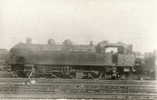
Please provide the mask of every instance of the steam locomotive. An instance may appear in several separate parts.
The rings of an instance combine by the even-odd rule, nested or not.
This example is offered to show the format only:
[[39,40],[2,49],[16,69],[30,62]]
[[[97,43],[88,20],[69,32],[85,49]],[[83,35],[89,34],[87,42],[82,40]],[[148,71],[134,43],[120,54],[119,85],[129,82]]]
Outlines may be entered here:
[[137,56],[132,50],[132,45],[123,43],[122,42],[114,43],[110,43],[107,41],[102,41],[94,45],[92,41],[88,44],[84,45],[74,44],[70,40],[66,40],[61,44],[56,44],[54,40],[52,39],[48,40],[48,44],[35,44],[31,43],[31,39],[27,39],[27,43],[20,43],[11,48],[7,62],[10,67],[11,67],[11,71],[13,71],[16,77],[43,77],[50,78],[73,79],[91,79],[110,80],[114,79],[118,80],[123,79],[121,80],[130,79],[136,80],[139,79],[155,79],[155,69],[154,64],[152,68],[145,66],[142,62],[143,60],[137,57]]

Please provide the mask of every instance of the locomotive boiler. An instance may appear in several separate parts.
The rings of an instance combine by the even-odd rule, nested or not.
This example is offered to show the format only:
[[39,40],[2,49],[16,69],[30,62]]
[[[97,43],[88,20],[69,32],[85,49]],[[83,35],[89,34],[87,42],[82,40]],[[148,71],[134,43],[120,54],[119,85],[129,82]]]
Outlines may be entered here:
[[10,65],[11,69],[17,77],[43,77],[47,78],[80,79],[100,79],[104,80],[117,79],[138,79],[141,77],[139,74],[141,66],[141,62],[136,60],[136,56],[133,52],[132,49],[132,45],[127,44],[119,42],[117,43],[110,43],[107,41],[102,41],[96,44],[93,44],[93,42],[89,42],[91,43],[85,45],[77,44],[73,44],[70,40],[66,40],[61,44],[56,44],[54,40],[50,39],[49,41],[48,39],[48,44],[34,44],[29,40],[28,39],[26,43],[20,43],[11,48],[9,55],[8,62],[6,62]]

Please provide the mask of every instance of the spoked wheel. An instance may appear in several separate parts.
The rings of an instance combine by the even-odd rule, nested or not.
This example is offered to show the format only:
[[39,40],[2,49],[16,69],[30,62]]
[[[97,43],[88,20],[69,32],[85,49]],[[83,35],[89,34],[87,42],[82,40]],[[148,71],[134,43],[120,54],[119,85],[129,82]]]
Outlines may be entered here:
[[26,73],[25,73],[22,71],[15,71],[14,74],[15,77],[22,77],[23,78],[27,76]]

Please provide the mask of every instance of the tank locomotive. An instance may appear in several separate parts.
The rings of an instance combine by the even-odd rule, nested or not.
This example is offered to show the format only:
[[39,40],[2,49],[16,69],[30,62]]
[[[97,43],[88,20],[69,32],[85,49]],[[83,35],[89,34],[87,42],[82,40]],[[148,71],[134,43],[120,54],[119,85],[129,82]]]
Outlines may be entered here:
[[70,40],[66,40],[61,44],[56,44],[54,40],[50,39],[49,41],[48,39],[48,44],[34,44],[30,42],[30,40],[25,43],[20,43],[11,48],[9,55],[8,64],[10,65],[11,69],[15,74],[16,77],[39,77],[69,79],[100,79],[104,80],[117,79],[138,79],[141,77],[139,74],[141,71],[141,61],[137,61],[137,60],[136,56],[132,50],[132,45],[127,44],[119,42],[117,43],[110,43],[107,41],[102,41],[98,43],[94,46],[93,41],[86,45],[73,44]]

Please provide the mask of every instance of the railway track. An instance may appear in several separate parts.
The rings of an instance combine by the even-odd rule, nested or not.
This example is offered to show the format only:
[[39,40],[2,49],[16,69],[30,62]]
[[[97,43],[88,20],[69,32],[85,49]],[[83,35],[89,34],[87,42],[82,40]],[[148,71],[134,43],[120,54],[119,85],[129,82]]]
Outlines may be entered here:
[[40,98],[45,99],[67,98],[71,99],[72,98],[94,98],[98,99],[98,98],[110,100],[157,100],[157,81],[143,81],[123,80],[83,80],[57,79],[31,79],[35,81],[35,83],[33,84],[27,84],[28,80],[29,79],[17,78],[0,78],[0,99],[6,99],[10,98],[19,99],[29,99],[31,98],[36,99]]

